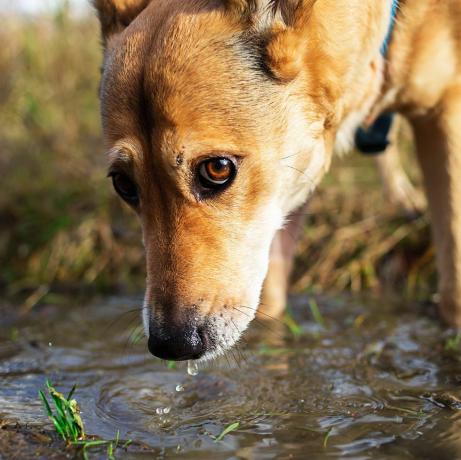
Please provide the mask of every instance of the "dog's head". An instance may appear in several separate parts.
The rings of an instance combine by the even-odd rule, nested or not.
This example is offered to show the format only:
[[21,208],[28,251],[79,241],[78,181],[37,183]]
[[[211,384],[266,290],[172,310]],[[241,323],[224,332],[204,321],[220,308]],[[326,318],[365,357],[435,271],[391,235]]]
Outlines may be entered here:
[[[318,2],[306,0],[280,2],[263,0],[94,0],[101,21],[105,55],[100,92],[104,133],[110,159],[110,174],[116,191],[140,215],[147,260],[147,285],[144,309],[144,322],[151,352],[164,359],[208,359],[234,344],[255,314],[267,269],[270,246],[275,233],[283,224],[285,216],[303,202],[328,167],[337,129],[353,113],[366,110],[380,83],[370,84],[370,77],[377,72],[376,55],[380,41],[365,33],[382,21],[367,3],[368,19],[359,27],[362,43],[351,50],[343,45],[356,31],[350,31],[347,15],[352,16],[350,2]],[[363,0],[354,0],[360,7],[363,12]],[[344,3],[340,12],[337,3]]]

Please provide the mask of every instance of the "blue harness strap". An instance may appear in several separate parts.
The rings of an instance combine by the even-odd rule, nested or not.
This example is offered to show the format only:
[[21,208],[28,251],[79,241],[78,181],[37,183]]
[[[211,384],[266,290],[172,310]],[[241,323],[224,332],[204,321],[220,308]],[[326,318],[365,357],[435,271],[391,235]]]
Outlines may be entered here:
[[[366,129],[362,128],[358,128],[355,135],[355,140],[356,148],[362,153],[366,155],[375,155],[384,152],[390,143],[389,137],[392,126],[392,123],[394,115],[393,113],[385,113],[376,119],[376,120],[371,126]],[[395,23],[399,3],[398,0],[392,0],[391,11],[391,17],[388,32],[381,47],[381,54],[385,57],[387,54]]]
[[382,45],[380,50],[382,55],[385,57],[387,53],[392,36],[393,31],[394,29],[396,18],[399,5],[399,1],[397,0],[392,0],[391,11],[391,16],[388,31],[385,40]]

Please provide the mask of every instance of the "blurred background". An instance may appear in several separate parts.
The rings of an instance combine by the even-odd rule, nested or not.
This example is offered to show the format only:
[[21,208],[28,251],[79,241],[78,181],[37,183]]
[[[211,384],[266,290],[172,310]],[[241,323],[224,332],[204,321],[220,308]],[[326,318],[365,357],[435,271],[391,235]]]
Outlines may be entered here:
[[[85,0],[64,1],[0,0],[0,41],[0,168],[1,176],[0,213],[0,291],[3,298],[14,299],[25,312],[41,302],[57,302],[61,296],[71,293],[96,294],[143,291],[144,261],[139,229],[134,214],[117,200],[106,175],[104,153],[102,147],[97,93],[101,56],[98,25],[91,7]],[[371,159],[352,153],[348,157],[335,160],[332,170],[311,200],[293,279],[293,289],[297,291],[370,292],[395,292],[413,299],[424,298],[435,289],[435,269],[427,222],[424,216],[410,221],[384,199],[377,172]],[[416,185],[420,182],[407,129],[403,129],[400,142],[406,168]]]

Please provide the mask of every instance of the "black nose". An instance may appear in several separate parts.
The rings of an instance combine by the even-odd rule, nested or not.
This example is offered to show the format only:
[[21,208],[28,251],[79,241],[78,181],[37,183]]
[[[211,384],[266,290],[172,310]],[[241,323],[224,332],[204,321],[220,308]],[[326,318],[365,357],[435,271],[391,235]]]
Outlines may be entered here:
[[207,336],[205,330],[190,324],[180,327],[172,327],[151,325],[149,333],[148,348],[151,354],[161,359],[178,361],[196,359],[200,358],[206,352]]

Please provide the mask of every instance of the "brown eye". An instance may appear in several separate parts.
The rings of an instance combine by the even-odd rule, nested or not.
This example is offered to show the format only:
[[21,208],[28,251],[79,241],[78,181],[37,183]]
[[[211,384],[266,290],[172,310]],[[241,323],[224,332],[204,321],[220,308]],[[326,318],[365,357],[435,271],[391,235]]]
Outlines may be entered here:
[[235,177],[236,173],[236,166],[229,158],[221,157],[216,158],[211,158],[206,160],[199,164],[198,171],[198,176],[201,186],[207,189],[219,190],[229,185]]
[[137,188],[135,184],[129,177],[129,176],[123,173],[110,173],[115,191],[119,194],[119,196],[127,202],[132,205],[137,205],[139,202],[139,198]]

